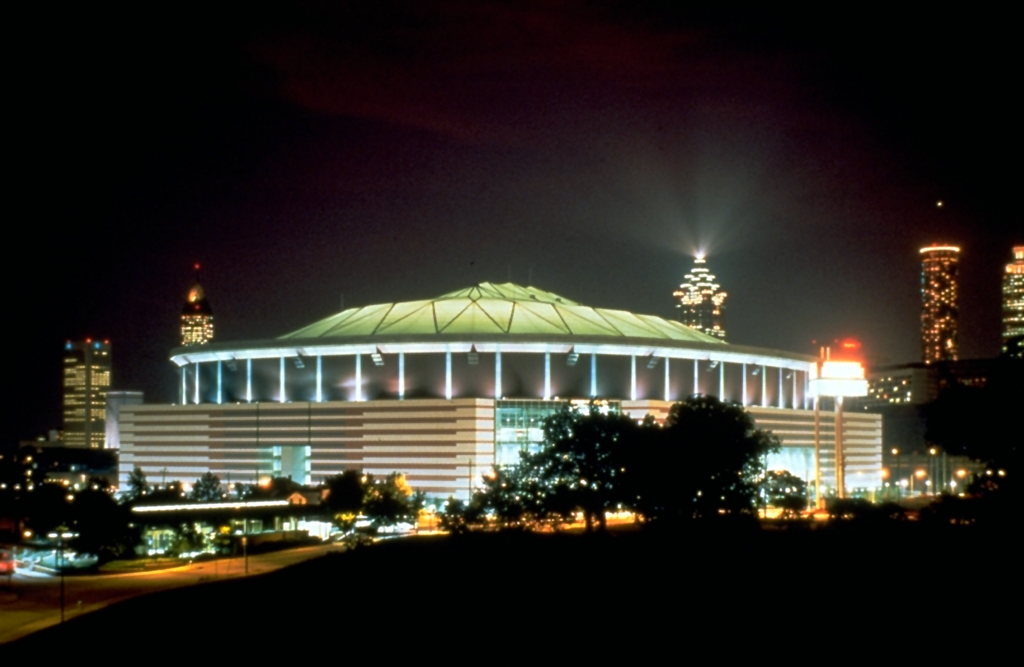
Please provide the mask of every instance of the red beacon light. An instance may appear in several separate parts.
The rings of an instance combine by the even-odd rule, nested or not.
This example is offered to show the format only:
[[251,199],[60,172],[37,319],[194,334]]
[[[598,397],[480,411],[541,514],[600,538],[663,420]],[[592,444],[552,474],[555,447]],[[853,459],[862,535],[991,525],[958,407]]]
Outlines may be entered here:
[[862,361],[862,355],[861,344],[857,339],[847,338],[840,341],[836,341],[836,345],[831,351],[831,358],[835,360],[846,361]]

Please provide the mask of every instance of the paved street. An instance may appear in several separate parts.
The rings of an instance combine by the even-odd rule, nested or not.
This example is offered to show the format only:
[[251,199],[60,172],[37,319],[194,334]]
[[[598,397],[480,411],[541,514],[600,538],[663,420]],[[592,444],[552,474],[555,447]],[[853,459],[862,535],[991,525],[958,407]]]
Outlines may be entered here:
[[[139,595],[220,579],[244,576],[245,564],[243,557],[190,564],[177,568],[149,572],[103,575],[65,577],[65,618],[69,619]],[[5,643],[60,622],[60,578],[29,572],[17,572],[8,584],[6,578],[0,579],[0,644]],[[341,545],[319,545],[305,548],[249,556],[249,575],[268,572],[342,549]]]

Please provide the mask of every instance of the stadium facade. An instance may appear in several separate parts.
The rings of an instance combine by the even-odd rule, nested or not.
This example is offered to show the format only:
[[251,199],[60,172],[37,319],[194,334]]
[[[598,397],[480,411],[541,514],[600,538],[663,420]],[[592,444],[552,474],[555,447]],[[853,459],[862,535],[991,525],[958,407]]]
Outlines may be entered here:
[[[668,319],[618,310],[592,308],[533,287],[485,283],[430,299],[351,308],[276,339],[185,347],[174,350],[171,358],[180,372],[180,404],[127,406],[121,411],[121,483],[136,465],[148,474],[191,482],[209,470],[229,481],[250,482],[265,476],[286,475],[299,482],[315,484],[348,468],[379,475],[403,471],[411,485],[433,497],[463,496],[496,464],[516,462],[520,450],[536,447],[542,442],[541,421],[567,401],[599,397],[638,419],[649,413],[662,420],[673,402],[699,392],[746,405],[758,424],[779,436],[785,447],[769,464],[813,480],[814,414],[808,389],[818,361],[812,356],[729,344]],[[846,413],[843,422],[847,490],[876,488],[881,482],[881,420],[876,414]],[[821,412],[822,481],[826,490],[834,485],[834,413]]]

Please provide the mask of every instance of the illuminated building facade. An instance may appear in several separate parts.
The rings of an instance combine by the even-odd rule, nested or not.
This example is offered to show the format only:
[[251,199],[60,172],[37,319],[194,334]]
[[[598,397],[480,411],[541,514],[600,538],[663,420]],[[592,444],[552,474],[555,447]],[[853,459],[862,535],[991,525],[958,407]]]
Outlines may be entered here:
[[958,359],[958,339],[959,247],[934,245],[921,249],[922,262],[921,285],[922,304],[921,319],[921,330],[923,361],[927,365],[940,361],[949,361]]
[[[151,476],[165,469],[170,477],[190,484],[206,472],[248,484],[261,475],[291,475],[296,482],[318,484],[329,476],[352,468],[376,475],[403,472],[410,485],[434,498],[467,497],[493,465],[516,462],[520,451],[534,449],[544,440],[540,422],[567,402],[602,397],[611,407],[641,419],[646,413],[662,420],[672,403],[699,392],[747,406],[759,424],[776,431],[783,440],[783,455],[803,467],[813,448],[813,418],[808,387],[816,366],[813,356],[729,344],[672,320],[618,310],[593,308],[533,287],[485,283],[430,299],[350,308],[279,338],[180,347],[170,357],[180,371],[180,404],[123,406],[120,418],[120,477],[123,485],[135,465]],[[865,440],[853,438],[843,441],[860,472],[846,476],[852,489],[880,484],[880,422],[877,415],[846,415],[867,425]],[[828,460],[822,461],[824,484],[835,478]],[[822,432],[826,438],[835,416],[822,414]]]
[[88,339],[82,342],[67,341],[65,345],[63,369],[63,441],[67,446],[103,449],[106,437],[105,425],[107,392],[111,384],[111,361],[109,341],[95,341]]
[[1006,266],[1002,286],[1002,345],[1006,348],[1010,340],[1024,335],[1024,246],[1014,246],[1013,251],[1014,261]]
[[699,255],[695,259],[694,266],[689,273],[685,275],[685,280],[672,295],[680,302],[675,306],[679,312],[679,320],[686,325],[713,337],[724,340],[726,336],[723,317],[726,294],[715,281],[715,276],[708,271],[704,257]]
[[140,405],[144,402],[143,391],[108,391],[106,398],[106,426],[105,449],[120,449],[120,430],[119,426],[121,409],[125,406]]
[[189,292],[181,316],[181,346],[201,345],[209,343],[214,338],[214,319],[212,310],[206,297],[205,292],[198,279],[199,265],[196,265],[196,280]]

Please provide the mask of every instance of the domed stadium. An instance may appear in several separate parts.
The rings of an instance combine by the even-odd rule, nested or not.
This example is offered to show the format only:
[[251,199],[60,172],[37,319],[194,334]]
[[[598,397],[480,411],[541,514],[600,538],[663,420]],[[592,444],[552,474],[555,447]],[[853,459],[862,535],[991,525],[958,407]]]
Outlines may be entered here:
[[[729,344],[668,319],[618,310],[592,307],[532,286],[482,283],[430,299],[353,307],[274,339],[215,343],[177,348],[170,355],[180,374],[180,402],[176,405],[140,406],[122,415],[122,478],[136,465],[187,480],[209,471],[239,479],[281,474],[305,483],[318,483],[326,477],[354,467],[377,475],[403,471],[412,486],[435,496],[467,496],[480,476],[496,464],[515,463],[520,451],[540,445],[541,421],[566,401],[607,400],[615,408],[640,418],[649,413],[662,420],[672,403],[694,394],[709,394],[747,406],[764,427],[786,432],[785,465],[801,476],[808,470],[809,379],[816,369],[814,356]],[[851,451],[846,464],[857,467],[857,454]]]

